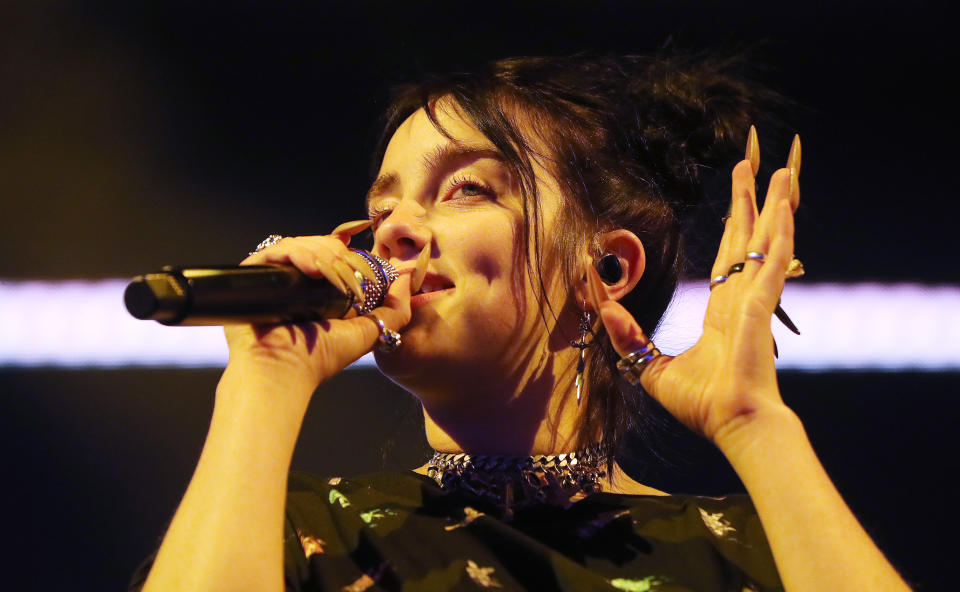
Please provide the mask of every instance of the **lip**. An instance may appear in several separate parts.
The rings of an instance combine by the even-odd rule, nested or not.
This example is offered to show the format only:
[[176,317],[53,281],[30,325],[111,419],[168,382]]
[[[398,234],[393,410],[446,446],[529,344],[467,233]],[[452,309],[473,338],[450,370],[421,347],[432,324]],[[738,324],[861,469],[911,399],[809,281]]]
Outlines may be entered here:
[[[453,287],[455,287],[454,282],[447,277],[433,272],[429,271],[425,273],[423,280],[424,283],[431,281],[439,282],[449,284]],[[397,269],[398,276],[406,274],[412,275],[415,270],[412,268],[406,268],[402,269]]]
[[411,308],[415,308],[440,297],[444,296],[453,291],[456,287],[452,287],[427,293],[421,293],[412,296],[410,302]]
[[[419,293],[411,296],[411,307],[419,306],[436,298],[447,294],[455,289],[455,285],[449,286],[451,287],[426,293]],[[452,284],[454,283],[445,276],[431,272],[427,272],[424,277],[424,283],[431,281]],[[404,269],[398,269],[398,274],[412,274],[415,268],[406,268]]]

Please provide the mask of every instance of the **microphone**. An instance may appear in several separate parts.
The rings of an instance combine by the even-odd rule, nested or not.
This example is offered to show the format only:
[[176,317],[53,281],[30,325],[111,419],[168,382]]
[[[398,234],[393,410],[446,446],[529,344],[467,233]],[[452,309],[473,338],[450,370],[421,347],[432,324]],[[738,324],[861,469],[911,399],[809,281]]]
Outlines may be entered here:
[[280,324],[344,318],[352,308],[359,316],[382,305],[389,287],[398,276],[397,272],[386,260],[365,251],[354,250],[366,259],[377,278],[375,283],[355,272],[363,290],[362,301],[349,291],[346,295],[325,278],[310,278],[290,265],[277,265],[176,267],[167,265],[161,271],[135,277],[125,289],[124,302],[131,315],[140,320],[155,320],[165,325],[181,326],[241,324]]

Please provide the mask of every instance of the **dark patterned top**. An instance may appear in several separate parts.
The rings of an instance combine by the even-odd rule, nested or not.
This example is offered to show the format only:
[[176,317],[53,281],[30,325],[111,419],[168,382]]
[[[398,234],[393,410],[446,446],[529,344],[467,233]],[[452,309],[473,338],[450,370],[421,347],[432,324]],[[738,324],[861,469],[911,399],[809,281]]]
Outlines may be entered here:
[[[411,472],[383,473],[351,479],[323,479],[301,474],[291,475],[285,531],[285,568],[287,589],[299,591],[336,590],[437,591],[486,589],[552,591],[750,591],[783,590],[759,518],[747,495],[721,497],[625,495],[605,493],[590,494],[565,509],[545,505],[518,509],[510,521],[499,518],[498,509],[464,493],[443,491],[433,480]],[[149,568],[149,561],[134,578],[132,589],[138,589]]]

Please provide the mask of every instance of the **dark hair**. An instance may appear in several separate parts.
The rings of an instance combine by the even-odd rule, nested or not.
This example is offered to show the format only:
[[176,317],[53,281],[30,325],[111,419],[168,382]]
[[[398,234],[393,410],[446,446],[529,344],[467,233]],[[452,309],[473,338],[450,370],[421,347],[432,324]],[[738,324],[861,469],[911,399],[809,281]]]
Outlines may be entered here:
[[[374,160],[375,172],[391,136],[407,117],[422,107],[441,133],[449,136],[437,121],[432,108],[437,98],[452,97],[460,109],[498,149],[520,179],[524,221],[522,236],[526,256],[529,277],[538,284],[540,300],[557,316],[547,298],[542,269],[540,212],[532,159],[538,159],[553,169],[565,203],[547,256],[552,269],[561,269],[567,286],[574,285],[584,249],[596,252],[591,243],[596,232],[625,227],[637,234],[646,248],[646,270],[636,287],[620,301],[649,334],[657,327],[674,293],[686,263],[682,234],[685,218],[702,199],[702,174],[722,164],[731,163],[744,144],[758,98],[765,94],[737,73],[740,60],[665,56],[574,56],[507,59],[493,62],[478,72],[428,76],[424,82],[397,87]],[[618,379],[614,365],[618,358],[602,325],[588,359],[589,405],[579,436],[582,447],[601,429],[611,452],[617,454],[628,432],[647,437],[653,426],[673,419],[641,389],[630,387]]]

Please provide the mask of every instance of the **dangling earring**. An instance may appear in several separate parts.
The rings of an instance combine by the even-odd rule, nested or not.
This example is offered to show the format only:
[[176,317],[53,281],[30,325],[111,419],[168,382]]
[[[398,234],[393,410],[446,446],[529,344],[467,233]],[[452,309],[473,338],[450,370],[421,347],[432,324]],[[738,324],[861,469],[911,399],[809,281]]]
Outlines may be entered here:
[[581,312],[580,327],[580,339],[577,341],[571,341],[571,346],[579,349],[579,357],[577,365],[576,388],[576,397],[578,408],[580,404],[584,381],[585,363],[585,350],[593,345],[593,341],[587,341],[587,335],[592,332],[589,312],[586,309],[586,304],[584,301],[584,308]]

